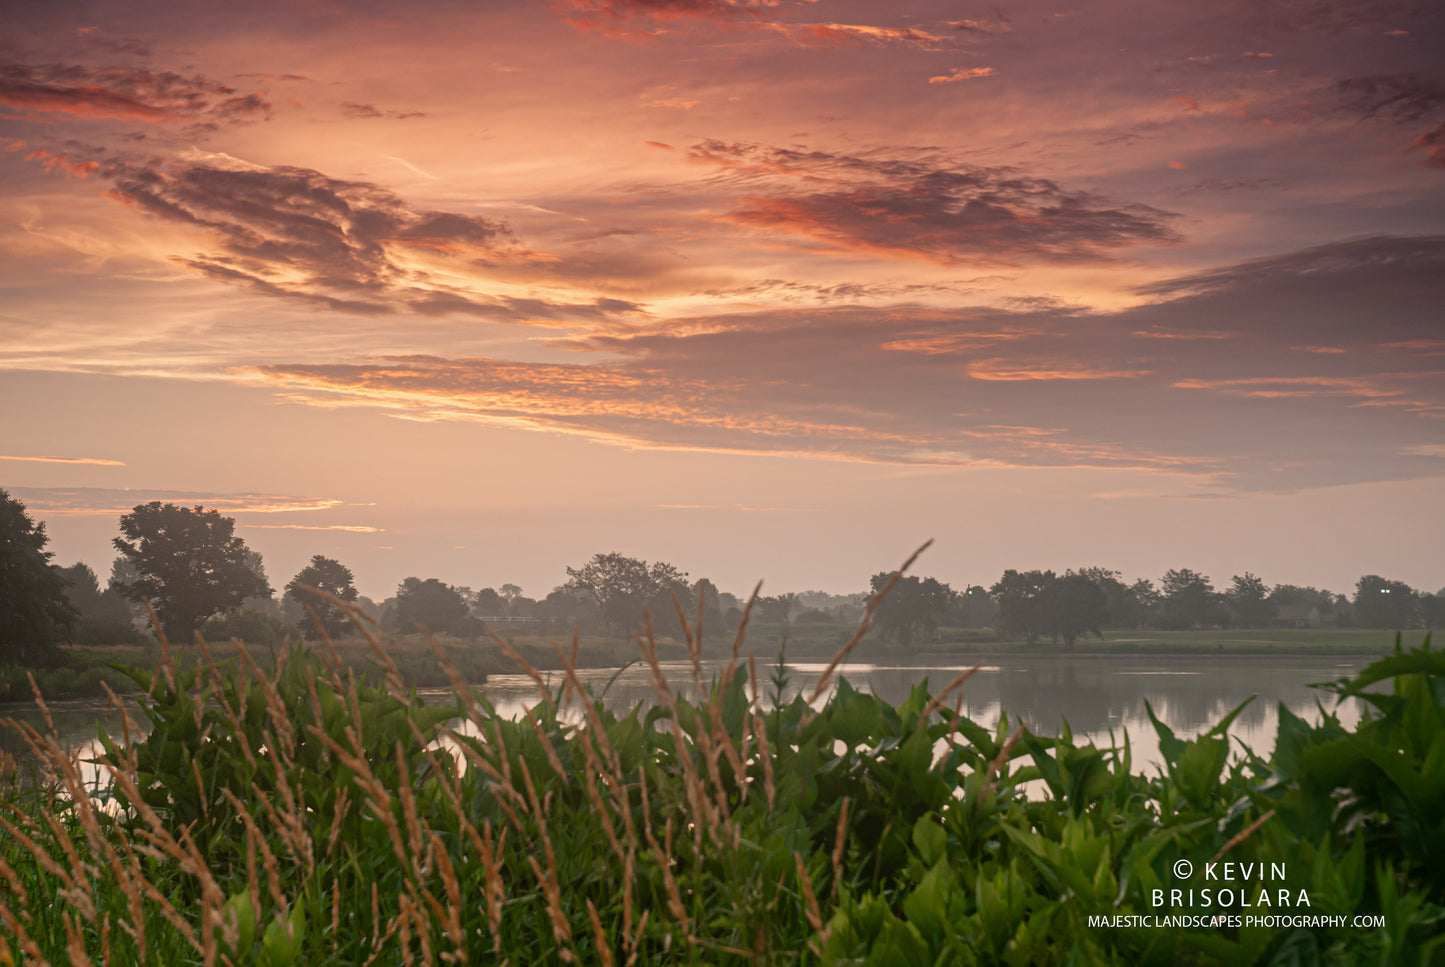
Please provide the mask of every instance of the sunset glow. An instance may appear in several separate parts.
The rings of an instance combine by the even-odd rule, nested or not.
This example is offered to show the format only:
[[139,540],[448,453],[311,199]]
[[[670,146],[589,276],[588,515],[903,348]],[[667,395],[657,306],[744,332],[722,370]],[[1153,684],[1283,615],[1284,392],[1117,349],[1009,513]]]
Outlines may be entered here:
[[919,567],[958,587],[995,581],[1003,568],[1106,566],[1135,579],[1190,566],[1225,586],[1233,573],[1350,593],[1358,575],[1375,572],[1432,591],[1445,582],[1445,60],[1445,22],[1436,3],[1389,0],[1139,4],[1100,0],[1058,4],[753,0],[217,4],[132,1],[9,4],[0,60],[0,464],[1,484],[47,524],[57,560],[108,573],[117,516],[150,499],[204,505],[233,516],[277,588],[318,552],[350,565],[362,593],[381,599],[409,575],[478,588],[514,582],[540,598],[590,555],[613,550],[674,564],[725,589],[857,591],[929,536],[937,541]]

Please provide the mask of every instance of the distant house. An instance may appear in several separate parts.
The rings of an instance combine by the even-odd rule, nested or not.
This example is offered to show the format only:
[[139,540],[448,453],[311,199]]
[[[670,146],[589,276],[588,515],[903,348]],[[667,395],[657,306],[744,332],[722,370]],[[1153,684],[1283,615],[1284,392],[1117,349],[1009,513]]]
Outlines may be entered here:
[[1279,605],[1270,626],[1278,628],[1319,628],[1323,626],[1322,616],[1318,606],[1303,604]]

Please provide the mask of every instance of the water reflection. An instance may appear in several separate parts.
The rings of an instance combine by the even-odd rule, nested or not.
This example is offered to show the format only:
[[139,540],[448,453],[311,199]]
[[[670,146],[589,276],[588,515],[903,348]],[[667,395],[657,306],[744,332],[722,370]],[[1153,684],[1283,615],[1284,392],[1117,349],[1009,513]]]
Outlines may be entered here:
[[[961,687],[962,711],[984,726],[994,729],[1004,709],[1013,724],[1022,719],[1039,734],[1057,735],[1067,721],[1077,741],[1085,737],[1103,745],[1129,737],[1136,771],[1152,771],[1160,765],[1157,736],[1145,713],[1146,699],[1160,718],[1181,737],[1189,738],[1215,725],[1231,708],[1256,695],[1229,730],[1236,743],[1267,757],[1272,750],[1280,703],[1307,720],[1319,721],[1319,701],[1333,711],[1332,697],[1308,685],[1355,673],[1371,659],[1313,658],[1288,661],[1242,657],[1036,657],[993,660]],[[921,679],[928,678],[931,691],[942,687],[966,668],[967,664],[891,665],[854,663],[841,668],[854,688],[870,691],[891,702],[900,702]],[[656,700],[650,670],[639,664],[623,669],[581,669],[578,677],[619,714]],[[101,702],[54,702],[49,708],[63,744],[91,755],[99,721],[115,736],[120,732],[119,714]],[[516,717],[539,700],[535,682],[523,675],[501,675],[492,677],[481,689],[502,716]],[[826,666],[821,663],[790,664],[785,702],[800,692],[811,694]],[[680,697],[697,698],[700,694],[687,661],[662,664],[670,685]],[[12,716],[44,731],[43,717],[34,705],[0,705],[0,719]],[[0,749],[22,758],[28,752],[13,730],[0,728]],[[1353,700],[1336,710],[1346,727],[1357,724],[1361,704]],[[770,668],[759,666],[762,705],[771,706]],[[561,672],[541,673],[553,695],[563,683]],[[143,732],[150,727],[138,707],[128,702],[128,712]],[[721,674],[722,663],[704,664],[704,684]],[[451,693],[441,690],[422,694],[433,701],[444,701]]]

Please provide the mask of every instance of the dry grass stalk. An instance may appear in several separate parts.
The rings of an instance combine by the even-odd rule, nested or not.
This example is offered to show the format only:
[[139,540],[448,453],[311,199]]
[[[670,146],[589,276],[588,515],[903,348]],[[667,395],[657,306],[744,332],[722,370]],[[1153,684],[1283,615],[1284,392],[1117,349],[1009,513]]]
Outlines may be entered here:
[[394,755],[398,773],[397,793],[401,803],[410,849],[409,856],[400,854],[398,857],[404,865],[412,867],[417,878],[425,878],[427,872],[424,866],[424,848],[422,831],[411,786],[411,780],[403,745],[398,741],[394,748]]
[[824,928],[820,909],[813,889],[812,882],[800,853],[794,850],[795,862],[805,901],[805,915],[811,927],[820,934]]
[[492,826],[489,821],[484,821],[483,832],[484,847],[480,852],[485,874],[486,885],[484,894],[489,928],[491,933],[494,955],[500,956],[500,933],[505,895],[505,888],[501,873],[497,850],[493,848]]
[[85,951],[85,942],[74,916],[68,911],[61,911],[61,923],[65,928],[65,956],[71,958],[71,967],[95,967],[95,963]]
[[507,640],[489,630],[488,635],[503,653],[521,669],[533,682],[538,691],[542,704],[550,709],[553,705],[553,698],[541,674],[524,658],[513,647]]
[[1026,728],[1026,723],[1022,719],[996,756],[988,765],[985,773],[987,778],[991,779],[1004,765],[1008,761],[1010,753]]
[[587,898],[586,903],[590,920],[593,928],[597,953],[601,967],[614,967],[614,958],[605,934],[599,917],[591,898]]
[[865,612],[854,635],[836,654],[824,671],[808,701],[809,706],[817,701],[825,692],[835,670],[871,628],[873,615],[886,598],[887,594],[897,583],[907,570],[932,543],[931,538],[913,552],[901,566],[889,578],[882,588],[871,596],[867,604]]
[[525,709],[524,715],[541,742],[545,754],[552,769],[565,785],[570,783],[571,777],[563,767],[557,752],[552,742],[546,733],[541,727],[530,709]]
[[629,957],[624,967],[633,967],[637,960],[640,950],[640,943],[650,916],[650,909],[644,911],[638,923],[635,933],[628,938]]
[[759,753],[764,769],[764,785],[769,813],[773,811],[775,806],[776,790],[770,745],[767,737],[766,726],[761,715],[755,708],[753,714],[754,735],[757,739],[759,747]]
[[956,677],[930,700],[924,708],[920,716],[920,721],[926,723],[934,712],[946,707],[947,696],[964,683],[974,674],[982,668],[981,661],[965,671]]
[[21,952],[39,967],[49,967],[49,963],[43,955],[39,947],[26,931],[4,900],[0,898],[0,920],[20,947]]
[[554,938],[559,948],[559,955],[565,960],[575,960],[575,954],[568,958],[573,937],[570,924],[562,911],[560,893],[560,887],[555,878],[555,870],[544,871],[534,855],[528,855],[527,860],[533,871],[543,892]]
[[255,881],[255,877],[252,844],[258,849],[262,857],[263,866],[267,874],[269,892],[273,902],[284,917],[287,913],[288,907],[280,881],[279,868],[274,855],[255,821],[238,798],[228,789],[222,789],[223,793],[228,799],[246,826],[248,838],[248,886],[252,894],[253,909],[261,909],[258,885]]
[[673,829],[672,819],[668,818],[665,825],[664,839],[666,843],[666,848],[660,848],[649,827],[646,833],[656,860],[661,870],[667,892],[669,911],[675,921],[681,926],[685,936],[690,940],[692,939],[691,925],[676,880],[671,871],[671,844]]
[[712,814],[712,805],[703,791],[693,758],[679,720],[675,697],[661,669],[650,619],[644,611],[645,636],[639,637],[639,645],[650,670],[654,688],[666,707],[679,763],[683,770],[684,786],[691,814],[696,848],[701,853],[703,829],[716,827],[718,821]]
[[835,837],[835,841],[832,857],[833,880],[830,892],[830,898],[837,900],[842,879],[844,854],[847,843],[846,835],[848,816],[852,798],[844,796],[841,804]]
[[1232,849],[1247,839],[1262,827],[1271,818],[1276,814],[1275,810],[1271,809],[1225,843],[1209,862],[1217,863]]

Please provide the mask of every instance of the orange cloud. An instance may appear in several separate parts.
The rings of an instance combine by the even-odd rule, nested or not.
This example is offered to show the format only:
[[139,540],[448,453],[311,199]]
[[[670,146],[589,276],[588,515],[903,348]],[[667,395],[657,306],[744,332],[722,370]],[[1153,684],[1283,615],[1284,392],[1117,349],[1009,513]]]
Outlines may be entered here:
[[344,502],[338,499],[293,497],[259,494],[227,494],[82,487],[78,488],[13,488],[33,511],[48,516],[117,516],[130,512],[135,506],[154,500],[159,500],[187,505],[198,504],[227,513],[259,513],[263,514],[324,511],[342,506]]
[[240,526],[250,529],[276,529],[314,531],[334,531],[358,533],[380,533],[385,532],[384,528],[361,525],[312,525],[290,524],[244,524]]
[[9,455],[0,455],[0,460],[7,461],[52,463],[81,465],[112,466],[122,467],[127,465],[124,462],[110,459],[81,457],[29,456]]
[[995,75],[994,67],[981,67],[971,68],[955,67],[950,70],[948,74],[928,77],[928,84],[938,84],[951,83],[971,79]]
[[38,161],[48,171],[58,170],[63,172],[69,177],[83,179],[96,172],[101,167],[98,161],[73,161],[65,151],[56,154],[44,149],[37,149],[24,158],[28,161]]
[[1015,362],[999,358],[974,361],[967,366],[967,374],[974,379],[1001,382],[1057,380],[1094,380],[1131,379],[1149,375],[1151,370],[1098,369],[1079,364],[1064,362]]

